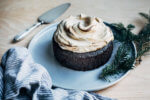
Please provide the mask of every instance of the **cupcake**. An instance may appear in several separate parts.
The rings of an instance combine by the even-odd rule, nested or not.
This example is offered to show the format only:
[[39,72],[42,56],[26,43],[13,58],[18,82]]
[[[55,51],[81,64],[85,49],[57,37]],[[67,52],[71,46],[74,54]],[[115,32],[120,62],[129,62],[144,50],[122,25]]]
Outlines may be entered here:
[[92,17],[81,14],[77,16],[71,16],[64,20],[59,23],[53,37],[53,47],[54,55],[58,62],[64,66],[65,67],[70,68],[75,70],[84,71],[91,70],[99,67],[103,65],[108,61],[111,56],[113,48],[113,43],[114,37],[112,32],[110,28],[106,26],[100,18],[96,17]]

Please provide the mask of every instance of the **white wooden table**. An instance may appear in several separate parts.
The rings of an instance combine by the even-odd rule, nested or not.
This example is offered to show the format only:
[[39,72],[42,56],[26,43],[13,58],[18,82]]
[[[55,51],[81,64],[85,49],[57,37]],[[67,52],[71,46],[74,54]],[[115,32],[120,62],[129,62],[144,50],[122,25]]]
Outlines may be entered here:
[[[133,31],[136,33],[141,29],[146,21],[138,15],[138,12],[148,12],[150,8],[150,0],[0,0],[0,58],[1,58],[4,52],[8,49],[15,46],[27,46],[27,45],[34,35],[40,31],[42,29],[48,25],[44,25],[33,31],[32,34],[27,37],[27,38],[20,42],[15,44],[11,43],[12,40],[14,36],[25,29],[31,25],[35,22],[37,17],[44,12],[58,5],[66,2],[70,2],[72,4],[65,14],[55,21],[56,22],[57,22],[65,18],[70,15],[76,15],[82,13],[93,16],[97,16],[103,19],[104,21],[112,23],[113,22],[122,22],[126,25],[130,23],[136,25],[136,29]],[[150,100],[150,56],[144,56],[143,59],[142,63],[135,69],[131,71],[127,77],[117,84],[111,87],[97,92],[105,96],[116,98],[120,100]]]

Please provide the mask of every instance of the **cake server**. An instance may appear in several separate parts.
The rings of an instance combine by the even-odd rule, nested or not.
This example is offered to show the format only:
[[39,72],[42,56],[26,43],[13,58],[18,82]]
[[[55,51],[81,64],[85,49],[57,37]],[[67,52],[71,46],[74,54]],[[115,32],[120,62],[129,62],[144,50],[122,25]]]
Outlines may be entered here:
[[26,36],[34,29],[43,24],[47,24],[50,23],[56,19],[60,16],[69,8],[71,4],[70,3],[66,3],[61,5],[60,5],[54,8],[49,10],[40,16],[39,15],[37,22],[38,20],[38,22],[34,24],[30,27],[24,31],[20,33],[14,37],[14,42],[20,41],[21,40]]

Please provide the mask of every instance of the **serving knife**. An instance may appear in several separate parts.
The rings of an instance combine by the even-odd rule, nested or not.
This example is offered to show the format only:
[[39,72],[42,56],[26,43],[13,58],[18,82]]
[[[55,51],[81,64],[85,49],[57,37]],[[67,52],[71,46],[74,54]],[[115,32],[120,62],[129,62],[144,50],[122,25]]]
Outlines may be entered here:
[[17,42],[21,40],[26,36],[34,29],[43,24],[48,24],[52,22],[60,16],[69,8],[71,4],[70,3],[67,3],[60,5],[54,8],[49,10],[40,16],[39,15],[37,22],[38,20],[38,22],[34,24],[30,27],[24,31],[20,33],[14,37],[14,42]]

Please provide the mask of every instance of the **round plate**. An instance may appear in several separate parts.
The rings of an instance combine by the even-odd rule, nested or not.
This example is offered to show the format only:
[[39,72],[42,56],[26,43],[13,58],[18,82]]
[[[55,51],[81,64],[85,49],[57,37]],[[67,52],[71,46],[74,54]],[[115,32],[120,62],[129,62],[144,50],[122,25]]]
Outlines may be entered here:
[[[59,87],[67,89],[71,89],[82,90],[90,91],[99,90],[106,88],[113,85],[118,82],[122,79],[127,75],[129,71],[125,73],[116,74],[116,75],[110,76],[107,78],[111,81],[107,81],[99,78],[99,76],[103,68],[105,68],[107,64],[110,64],[113,60],[116,52],[120,43],[118,42],[114,42],[114,47],[112,55],[108,62],[105,65],[98,68],[94,70],[88,71],[77,71],[70,69],[64,67],[58,63],[54,57],[52,46],[52,38],[55,31],[57,27],[58,23],[57,23],[49,26],[40,31],[31,41],[28,47],[29,51],[30,51],[33,58],[35,62],[40,64],[44,66],[47,70],[52,78],[53,86]],[[133,53],[135,57],[136,55],[136,51],[135,47],[133,43],[131,43],[131,45],[133,49],[131,53],[132,55]]]

